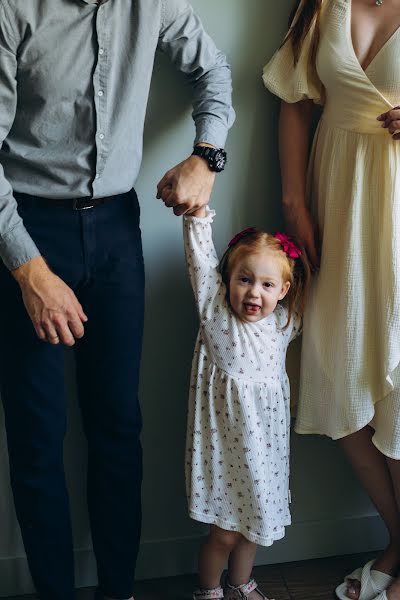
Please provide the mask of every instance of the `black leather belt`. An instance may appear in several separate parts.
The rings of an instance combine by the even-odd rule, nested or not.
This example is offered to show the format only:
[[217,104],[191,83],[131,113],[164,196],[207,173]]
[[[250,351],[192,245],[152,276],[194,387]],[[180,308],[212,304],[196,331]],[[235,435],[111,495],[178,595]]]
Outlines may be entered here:
[[108,196],[100,198],[96,198],[86,197],[70,199],[51,199],[29,195],[29,194],[20,193],[16,192],[15,195],[17,202],[27,203],[39,206],[48,207],[54,207],[69,208],[73,210],[84,210],[96,207],[96,206],[110,202],[116,199],[119,196]]
[[[77,198],[72,200],[72,210],[84,210],[96,207],[96,206],[110,202],[116,199],[116,196],[105,196],[107,197],[98,198],[94,199],[89,197],[83,198]],[[71,206],[71,201],[69,201],[69,206]],[[67,206],[67,204],[64,205]],[[67,201],[62,201],[65,202]]]

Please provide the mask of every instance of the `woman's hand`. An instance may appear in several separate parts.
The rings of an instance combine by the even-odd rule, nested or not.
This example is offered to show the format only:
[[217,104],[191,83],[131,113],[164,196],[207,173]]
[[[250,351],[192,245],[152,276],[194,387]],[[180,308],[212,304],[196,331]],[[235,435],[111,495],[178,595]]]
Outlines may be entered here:
[[287,231],[294,238],[298,245],[304,249],[313,271],[317,271],[320,266],[320,248],[317,231],[312,219],[310,213],[304,203],[297,205],[284,205],[284,213]]
[[388,131],[392,136],[392,140],[400,140],[400,106],[397,106],[389,111],[378,116],[377,119],[378,121],[382,121],[382,127],[388,129]]

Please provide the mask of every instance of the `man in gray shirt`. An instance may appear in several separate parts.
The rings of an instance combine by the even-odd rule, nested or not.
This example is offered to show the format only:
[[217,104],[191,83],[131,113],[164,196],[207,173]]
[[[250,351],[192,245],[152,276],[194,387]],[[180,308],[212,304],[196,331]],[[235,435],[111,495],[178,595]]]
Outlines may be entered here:
[[233,118],[230,69],[186,0],[0,0],[0,274],[0,378],[9,452],[11,480],[17,514],[33,579],[42,600],[73,600],[74,592],[72,538],[63,464],[63,440],[65,429],[63,346],[75,347],[78,389],[88,447],[88,505],[99,578],[98,598],[128,599],[133,595],[134,571],[140,536],[141,445],[139,440],[141,421],[137,390],[142,338],[144,278],[137,197],[133,189],[141,163],[143,127],[155,52],[160,48],[187,77],[193,88],[193,116],[196,126],[195,153],[168,172],[159,183],[158,194],[179,215],[192,212],[208,202],[216,172],[223,167],[224,155],[221,150]]

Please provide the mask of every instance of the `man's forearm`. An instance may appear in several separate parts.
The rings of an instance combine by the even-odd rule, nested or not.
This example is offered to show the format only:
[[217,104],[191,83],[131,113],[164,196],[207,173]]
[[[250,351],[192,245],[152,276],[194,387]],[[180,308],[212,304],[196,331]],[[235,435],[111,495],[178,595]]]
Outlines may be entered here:
[[206,142],[219,148],[224,147],[228,131],[234,121],[235,115],[232,105],[232,84],[230,67],[224,55],[219,51],[210,37],[205,31],[200,19],[195,13],[187,0],[171,0],[163,2],[165,12],[160,35],[158,47],[166,54],[180,71],[185,74],[193,90],[193,116],[196,126],[196,134],[195,143]]
[[195,143],[203,142],[207,142],[217,147],[221,148],[225,146],[228,131],[234,122],[235,118],[235,114],[232,105],[232,84],[230,68],[222,54],[218,53],[215,66],[206,73],[199,80],[192,80],[193,90],[193,117],[196,127],[196,134]]
[[30,283],[35,277],[39,272],[42,273],[49,272],[49,268],[46,262],[42,256],[37,256],[28,261],[19,267],[11,271],[11,273],[21,287],[25,285],[29,285]]

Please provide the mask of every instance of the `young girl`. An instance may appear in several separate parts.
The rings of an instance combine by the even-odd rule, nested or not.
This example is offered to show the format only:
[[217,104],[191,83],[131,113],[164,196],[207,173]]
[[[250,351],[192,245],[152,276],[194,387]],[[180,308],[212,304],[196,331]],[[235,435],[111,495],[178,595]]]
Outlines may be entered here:
[[[284,527],[290,523],[289,502],[289,385],[285,367],[286,348],[298,332],[309,268],[299,249],[283,234],[272,235],[250,228],[236,235],[230,243],[219,265],[212,239],[211,225],[215,212],[202,208],[194,217],[184,217],[184,238],[187,263],[200,317],[200,329],[193,360],[188,421],[186,477],[190,516],[194,519],[211,525],[210,533],[200,552],[199,565],[200,588],[194,593],[194,600],[222,599],[229,600],[266,599],[251,576],[257,544],[268,546],[284,536]],[[220,586],[221,573],[228,561],[229,567],[225,592]]]

